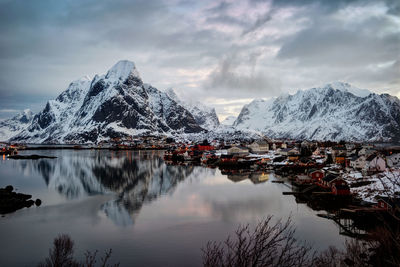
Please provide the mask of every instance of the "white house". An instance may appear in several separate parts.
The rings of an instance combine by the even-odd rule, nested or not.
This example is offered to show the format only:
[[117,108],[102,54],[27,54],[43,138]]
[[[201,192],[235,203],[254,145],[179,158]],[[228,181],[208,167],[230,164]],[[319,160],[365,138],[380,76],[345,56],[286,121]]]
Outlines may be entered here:
[[386,167],[386,162],[384,158],[378,155],[372,155],[368,157],[367,156],[366,162],[364,166],[363,170],[369,172],[380,172],[385,171]]
[[373,149],[371,149],[367,147],[363,147],[359,152],[359,153],[357,154],[362,155],[366,157],[370,157],[369,156],[376,153],[377,151]]
[[252,143],[253,144],[248,145],[248,147],[252,153],[258,154],[267,153],[269,150],[269,144],[264,140],[258,140]]
[[386,157],[387,166],[391,168],[394,167],[400,167],[400,153],[396,153]]
[[359,157],[353,157],[350,161],[350,167],[353,167],[351,168],[359,170],[363,169],[366,163],[366,158],[365,156],[361,156]]

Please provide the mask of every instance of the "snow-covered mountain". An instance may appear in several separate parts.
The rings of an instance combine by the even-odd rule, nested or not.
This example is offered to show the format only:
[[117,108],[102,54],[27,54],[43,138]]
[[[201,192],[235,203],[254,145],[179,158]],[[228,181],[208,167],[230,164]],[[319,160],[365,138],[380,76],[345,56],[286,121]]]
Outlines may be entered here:
[[57,143],[73,142],[75,143],[94,142],[110,138],[146,134],[164,134],[197,133],[204,130],[196,121],[190,111],[169,97],[167,93],[160,91],[148,84],[144,84],[133,62],[123,60],[114,65],[105,75],[97,75],[92,79],[85,77],[71,83],[67,89],[54,100],[50,100],[42,111],[35,116],[29,127],[10,139],[14,141],[40,143],[44,142]]
[[213,130],[218,127],[220,123],[217,115],[215,109],[207,106],[198,101],[184,101],[180,100],[172,88],[166,90],[167,95],[172,99],[173,99],[178,103],[187,109],[194,117],[197,123],[203,128],[209,130]]
[[363,141],[400,140],[400,100],[396,97],[385,94],[379,95],[371,92],[367,96],[367,91],[358,89],[346,83],[337,82],[321,87],[298,92],[293,95],[283,95],[277,98],[267,100],[257,99],[244,107],[233,125],[237,130],[244,130],[248,129],[259,131],[272,138],[282,138],[328,140],[358,140]]
[[237,117],[233,116],[229,116],[225,118],[221,123],[222,125],[231,126],[232,126],[235,121]]
[[12,118],[6,120],[0,121],[0,141],[5,141],[12,137],[13,136],[19,133],[30,125],[34,116],[33,117],[34,114],[28,109],[26,109]]

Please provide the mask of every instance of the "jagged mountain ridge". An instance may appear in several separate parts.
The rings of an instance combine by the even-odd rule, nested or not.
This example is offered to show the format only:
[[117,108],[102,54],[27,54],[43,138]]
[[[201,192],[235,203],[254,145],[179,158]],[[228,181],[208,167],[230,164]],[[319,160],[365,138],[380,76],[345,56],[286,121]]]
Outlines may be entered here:
[[86,77],[71,83],[68,88],[55,99],[48,101],[44,109],[33,118],[31,125],[10,140],[37,143],[55,143],[72,142],[76,143],[95,142],[105,139],[126,136],[145,134],[163,134],[196,133],[203,131],[189,111],[172,99],[165,93],[143,82],[133,62],[123,60],[114,65],[105,75],[97,75],[91,80]]
[[6,120],[0,121],[0,141],[4,141],[7,140],[16,134],[20,132],[29,126],[33,119],[34,115],[31,110],[27,109],[26,109],[15,116],[11,118]]
[[178,103],[187,109],[194,117],[197,123],[203,128],[209,130],[215,130],[220,124],[218,117],[214,108],[209,107],[203,104],[198,101],[194,102],[187,102],[180,100],[173,89],[170,88],[166,90],[167,95],[172,99],[173,99]]
[[252,130],[259,131],[272,138],[284,138],[318,140],[325,140],[374,141],[400,141],[400,100],[396,97],[386,94],[380,94],[371,93],[367,95],[365,90],[358,90],[346,83],[333,83],[320,88],[314,88],[303,91],[299,91],[293,95],[285,95],[269,100],[256,99],[249,104],[244,106],[233,125],[237,130]]

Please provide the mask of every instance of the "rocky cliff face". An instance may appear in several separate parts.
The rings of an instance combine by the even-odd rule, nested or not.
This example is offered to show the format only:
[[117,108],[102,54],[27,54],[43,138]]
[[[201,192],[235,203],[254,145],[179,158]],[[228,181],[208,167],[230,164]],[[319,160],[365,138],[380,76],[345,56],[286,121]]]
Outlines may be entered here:
[[62,93],[54,100],[50,100],[42,111],[35,116],[29,127],[13,137],[12,141],[43,143],[66,143],[71,142],[75,143],[96,142],[104,139],[127,136],[146,134],[164,134],[197,133],[203,131],[190,112],[166,94],[148,84],[144,84],[133,62],[127,61],[121,61],[114,65],[105,75],[95,76],[92,80],[86,77],[71,83],[67,90]]
[[345,83],[333,83],[320,88],[314,88],[304,91],[299,91],[293,95],[284,95],[274,99],[266,100],[258,99],[244,106],[240,114],[232,126],[239,130],[255,130],[263,133],[270,137],[281,138],[326,140],[391,141],[400,140],[400,100],[396,97],[385,94],[366,93],[366,90],[360,90]]
[[178,103],[187,109],[193,116],[198,124],[203,128],[212,131],[216,129],[220,124],[218,117],[214,108],[209,107],[205,105],[198,101],[186,102],[179,99],[172,88],[166,90],[167,95],[172,99],[173,99]]

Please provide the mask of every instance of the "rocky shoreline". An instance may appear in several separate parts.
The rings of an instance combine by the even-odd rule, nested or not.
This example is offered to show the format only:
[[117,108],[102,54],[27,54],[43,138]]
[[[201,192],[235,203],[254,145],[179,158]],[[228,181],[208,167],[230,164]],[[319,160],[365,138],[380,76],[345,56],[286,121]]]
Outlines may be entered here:
[[4,214],[11,213],[23,208],[28,208],[34,205],[38,206],[42,203],[40,199],[32,200],[32,195],[13,192],[14,190],[13,186],[9,185],[4,188],[0,188],[0,214]]

